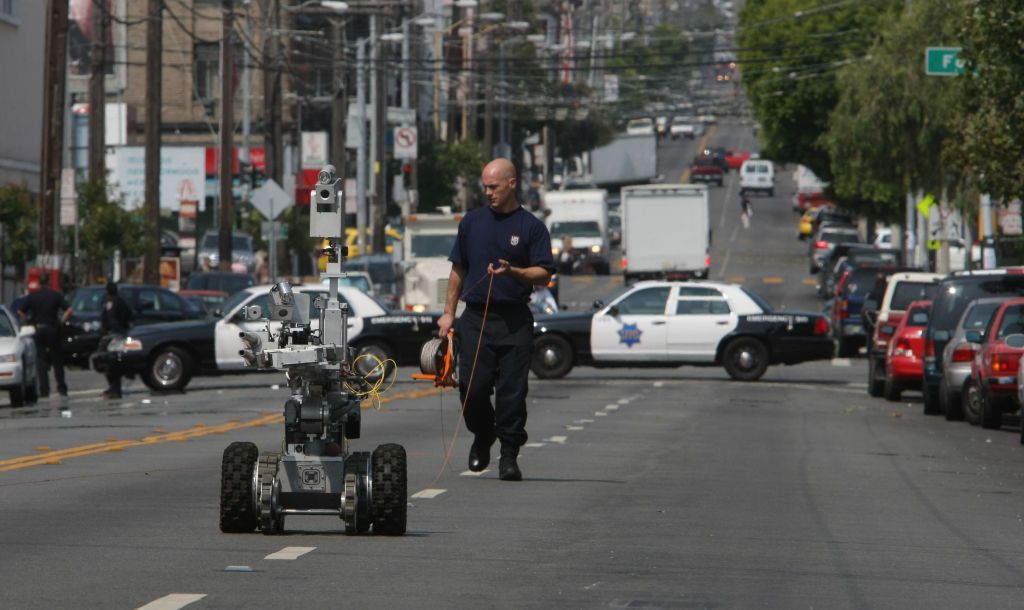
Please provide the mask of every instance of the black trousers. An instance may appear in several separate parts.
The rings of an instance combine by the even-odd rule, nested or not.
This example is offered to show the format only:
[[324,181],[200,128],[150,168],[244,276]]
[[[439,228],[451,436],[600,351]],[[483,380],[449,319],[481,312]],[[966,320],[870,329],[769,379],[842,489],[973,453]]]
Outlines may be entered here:
[[[518,447],[526,443],[528,438],[525,428],[527,417],[526,402],[533,330],[533,316],[526,304],[491,304],[484,324],[483,305],[469,304],[456,324],[459,338],[459,374],[460,396],[465,405],[464,417],[468,430],[484,439],[500,439],[503,445]],[[483,334],[478,354],[476,349],[483,324]]]
[[50,394],[49,369],[53,367],[58,392],[62,395],[66,395],[68,391],[66,383],[58,327],[51,325],[37,324],[34,337],[37,354],[37,373],[39,396],[46,397]]
[[[109,365],[104,373],[108,386],[106,391],[110,394],[119,396],[122,392],[122,374],[112,371]],[[106,351],[110,341],[116,337],[123,337],[123,334],[106,334],[101,337],[97,350],[101,352]]]

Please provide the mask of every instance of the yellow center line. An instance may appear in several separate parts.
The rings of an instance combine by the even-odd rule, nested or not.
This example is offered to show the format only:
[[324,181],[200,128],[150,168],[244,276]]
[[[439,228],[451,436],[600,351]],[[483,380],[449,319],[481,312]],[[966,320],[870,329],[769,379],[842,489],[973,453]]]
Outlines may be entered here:
[[776,276],[763,277],[761,281],[765,284],[780,284],[784,283],[784,278]]
[[[126,440],[108,439],[102,442],[52,451],[43,453],[0,460],[0,472],[6,472],[34,466],[60,464],[62,460],[109,452],[122,451],[129,448],[172,442],[183,442],[196,438],[247,428],[260,427],[281,422],[283,417],[282,413],[268,413],[258,418],[246,421],[231,420],[222,424],[210,426],[199,423],[188,429],[147,436],[140,440]],[[376,404],[384,404],[403,399],[424,397],[440,393],[440,389],[431,387],[424,389],[410,390],[382,396]],[[374,408],[373,401],[367,400],[360,406],[363,410]]]

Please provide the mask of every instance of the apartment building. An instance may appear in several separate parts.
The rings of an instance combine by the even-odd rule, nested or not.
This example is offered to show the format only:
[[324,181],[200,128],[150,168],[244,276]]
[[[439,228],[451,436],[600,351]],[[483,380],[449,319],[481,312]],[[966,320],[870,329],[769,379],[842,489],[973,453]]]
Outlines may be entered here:
[[43,114],[43,81],[45,70],[45,25],[46,3],[38,0],[0,0],[0,83],[4,83],[0,90],[0,162],[0,185],[11,183],[24,184],[34,193],[39,192],[41,137]]

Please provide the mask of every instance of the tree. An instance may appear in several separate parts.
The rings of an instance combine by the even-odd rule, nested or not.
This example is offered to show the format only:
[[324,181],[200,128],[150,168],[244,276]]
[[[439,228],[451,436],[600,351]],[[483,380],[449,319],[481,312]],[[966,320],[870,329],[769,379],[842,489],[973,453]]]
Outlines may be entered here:
[[830,119],[829,130],[821,139],[831,159],[834,190],[841,201],[867,215],[896,221],[901,217],[905,192],[921,189],[937,195],[944,190],[955,195],[965,183],[964,169],[951,152],[962,117],[963,102],[960,88],[953,79],[925,75],[923,64],[924,48],[955,41],[957,27],[966,10],[965,0],[935,0],[925,3],[915,3],[914,8],[880,25],[880,37],[863,60],[853,62],[841,69],[837,74],[838,101]]
[[145,220],[145,209],[125,210],[120,201],[110,198],[106,178],[88,180],[78,186],[80,253],[84,260],[86,272],[85,280],[87,284],[105,273],[105,266],[113,260],[115,251],[119,249],[123,257],[137,257],[142,255],[146,244],[143,231]]
[[1024,36],[1024,14],[1019,0],[975,0],[962,21],[961,38],[966,76],[961,79],[967,100],[970,104],[964,122],[962,151],[966,162],[978,176],[980,187],[998,199],[1024,197],[1024,76],[1024,56],[1021,52],[1021,41]]
[[427,179],[421,179],[419,185],[420,200],[417,211],[424,212],[436,211],[439,206],[453,206],[458,189],[457,183],[459,179],[470,185],[475,185],[487,160],[481,143],[473,138],[457,142],[447,143],[438,140],[430,141],[421,147],[417,160],[419,175]]
[[12,264],[18,268],[19,274],[23,273],[25,261],[34,258],[37,249],[36,228],[36,206],[26,186],[14,184],[0,186],[0,228],[2,228],[2,245],[0,245],[0,255],[3,265]]

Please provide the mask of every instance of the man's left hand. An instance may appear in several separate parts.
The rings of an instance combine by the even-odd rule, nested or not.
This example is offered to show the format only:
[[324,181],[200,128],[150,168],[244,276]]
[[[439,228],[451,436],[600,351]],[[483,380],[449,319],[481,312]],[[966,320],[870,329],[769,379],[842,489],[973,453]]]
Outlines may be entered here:
[[510,273],[511,269],[509,261],[502,259],[498,259],[498,266],[496,266],[492,263],[488,265],[488,273],[495,275],[500,275]]

